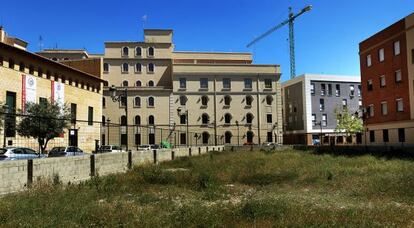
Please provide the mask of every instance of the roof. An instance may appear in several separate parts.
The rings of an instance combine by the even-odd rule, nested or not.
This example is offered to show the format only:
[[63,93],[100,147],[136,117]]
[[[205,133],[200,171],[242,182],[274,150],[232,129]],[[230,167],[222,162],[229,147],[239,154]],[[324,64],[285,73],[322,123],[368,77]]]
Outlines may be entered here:
[[173,51],[173,53],[188,53],[195,54],[199,53],[206,54],[231,54],[248,55],[252,55],[252,53],[246,52],[216,52],[200,51]]
[[289,86],[305,80],[321,81],[332,82],[353,82],[360,83],[361,81],[360,76],[340,75],[317,74],[302,74],[292,79],[282,82],[282,87]]

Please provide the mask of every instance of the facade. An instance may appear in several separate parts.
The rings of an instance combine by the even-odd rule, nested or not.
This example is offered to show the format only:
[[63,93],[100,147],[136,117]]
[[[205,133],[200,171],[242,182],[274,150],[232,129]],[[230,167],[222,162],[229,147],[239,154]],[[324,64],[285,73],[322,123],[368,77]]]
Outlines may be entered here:
[[364,121],[366,133],[365,138],[368,145],[414,145],[414,14],[411,14],[367,39],[363,41],[359,44],[361,76],[363,97],[363,105],[365,110]]
[[[127,41],[105,42],[105,51],[103,55],[103,70],[102,79],[109,81],[104,90],[104,98],[103,119],[122,125],[120,132],[120,144],[124,145],[128,142],[129,149],[141,144],[158,144],[166,139],[176,145],[199,144],[214,144],[223,143],[235,145],[240,145],[254,143],[277,142],[281,143],[282,129],[280,73],[280,67],[276,65],[260,65],[252,64],[252,55],[248,53],[194,52],[174,51],[173,30],[145,29],[143,42]],[[127,92],[128,101],[112,102],[110,87],[115,86],[119,95]],[[116,143],[117,138],[109,138],[109,143]],[[158,131],[154,128],[160,128],[165,130]],[[126,113],[124,104],[128,105]],[[56,57],[49,54],[49,58]]]
[[[334,133],[337,123],[335,111],[340,111],[345,109],[352,114],[362,115],[361,109],[362,105],[361,88],[359,77],[355,76],[323,75],[305,74],[282,83],[283,102],[283,108],[285,128],[284,143],[289,144],[301,144],[312,145],[317,139],[324,144],[329,144],[333,143],[338,144],[347,143],[346,138],[340,134]],[[352,142],[362,142],[360,138],[348,139]]]
[[[86,152],[92,152],[95,148],[95,140],[99,140],[100,136],[100,125],[95,125],[93,121],[100,121],[102,114],[102,104],[103,80],[98,77],[50,60],[39,55],[26,51],[22,45],[14,45],[2,28],[1,30],[2,38],[0,44],[0,102],[7,105],[7,112],[11,114],[5,121],[4,127],[2,127],[0,134],[3,146],[24,146],[38,150],[37,140],[20,137],[16,132],[14,127],[19,120],[19,116],[13,116],[19,110],[23,110],[27,102],[32,102],[36,103],[40,102],[44,99],[50,99],[54,102],[66,103],[71,109],[72,117],[78,121],[73,121],[69,129],[65,130],[63,135],[49,142],[47,150],[49,150],[54,146],[62,146],[73,145],[78,146]],[[7,39],[9,42],[2,42]]]

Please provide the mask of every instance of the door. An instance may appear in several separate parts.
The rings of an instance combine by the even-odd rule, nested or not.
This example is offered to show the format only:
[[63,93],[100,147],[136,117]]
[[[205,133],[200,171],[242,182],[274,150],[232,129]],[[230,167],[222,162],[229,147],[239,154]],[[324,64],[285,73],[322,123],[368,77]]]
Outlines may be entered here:
[[248,131],[246,135],[247,135],[247,143],[250,143],[248,144],[253,143],[253,132],[249,131]]
[[77,147],[78,145],[78,129],[70,129],[69,132],[69,146],[72,146]]
[[155,144],[155,134],[154,133],[150,133],[149,136],[149,140],[148,138],[149,142],[150,145]]
[[16,124],[16,116],[14,115],[16,111],[16,93],[7,91],[6,93],[6,97],[7,113],[13,114],[11,115],[6,115],[5,122],[5,133],[6,137],[15,137],[16,135],[16,130],[15,132]]

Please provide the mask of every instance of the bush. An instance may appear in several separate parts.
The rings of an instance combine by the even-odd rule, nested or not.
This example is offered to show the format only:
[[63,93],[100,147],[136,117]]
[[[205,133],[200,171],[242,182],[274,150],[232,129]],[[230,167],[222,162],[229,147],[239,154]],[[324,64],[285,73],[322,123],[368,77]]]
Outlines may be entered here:
[[241,219],[256,220],[262,218],[268,218],[277,219],[282,217],[287,211],[288,207],[285,201],[273,199],[271,200],[260,200],[254,199],[252,200],[248,200],[241,205],[238,211],[238,213]]
[[169,172],[167,172],[158,166],[149,166],[147,167],[146,167],[141,170],[141,174],[145,182],[151,184],[160,184],[164,185],[168,184],[173,183],[173,177],[171,173]]

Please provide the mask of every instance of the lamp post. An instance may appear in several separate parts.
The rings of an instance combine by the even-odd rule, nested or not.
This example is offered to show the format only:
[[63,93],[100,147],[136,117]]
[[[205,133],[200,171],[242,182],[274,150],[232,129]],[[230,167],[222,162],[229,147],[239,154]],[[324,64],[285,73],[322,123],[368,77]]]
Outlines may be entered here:
[[111,121],[108,117],[106,123],[107,121],[107,143],[105,144],[110,145],[109,141],[110,137],[109,134],[110,136],[110,123]]
[[7,125],[6,127],[7,121],[9,110],[8,105],[5,105],[3,106],[5,111],[3,123],[4,123],[3,130],[3,148],[7,147],[6,146],[6,133]]
[[123,91],[122,89],[122,94],[117,95],[117,89],[113,84],[109,89],[109,90],[111,93],[111,97],[113,102],[118,102],[122,105],[123,98],[125,98],[125,104],[124,102],[125,108],[126,124],[125,128],[126,132],[126,151],[128,151],[128,99],[127,101],[128,96],[127,92],[127,88],[126,87]]
[[240,146],[240,138],[239,127],[239,123],[237,120],[235,121],[237,128],[237,134],[238,146]]
[[178,109],[177,107],[177,112],[180,118],[181,118],[181,113],[185,113],[184,114],[185,116],[186,128],[186,145],[188,148],[189,144],[189,125],[188,110],[186,110],[183,112],[182,111],[180,107]]

